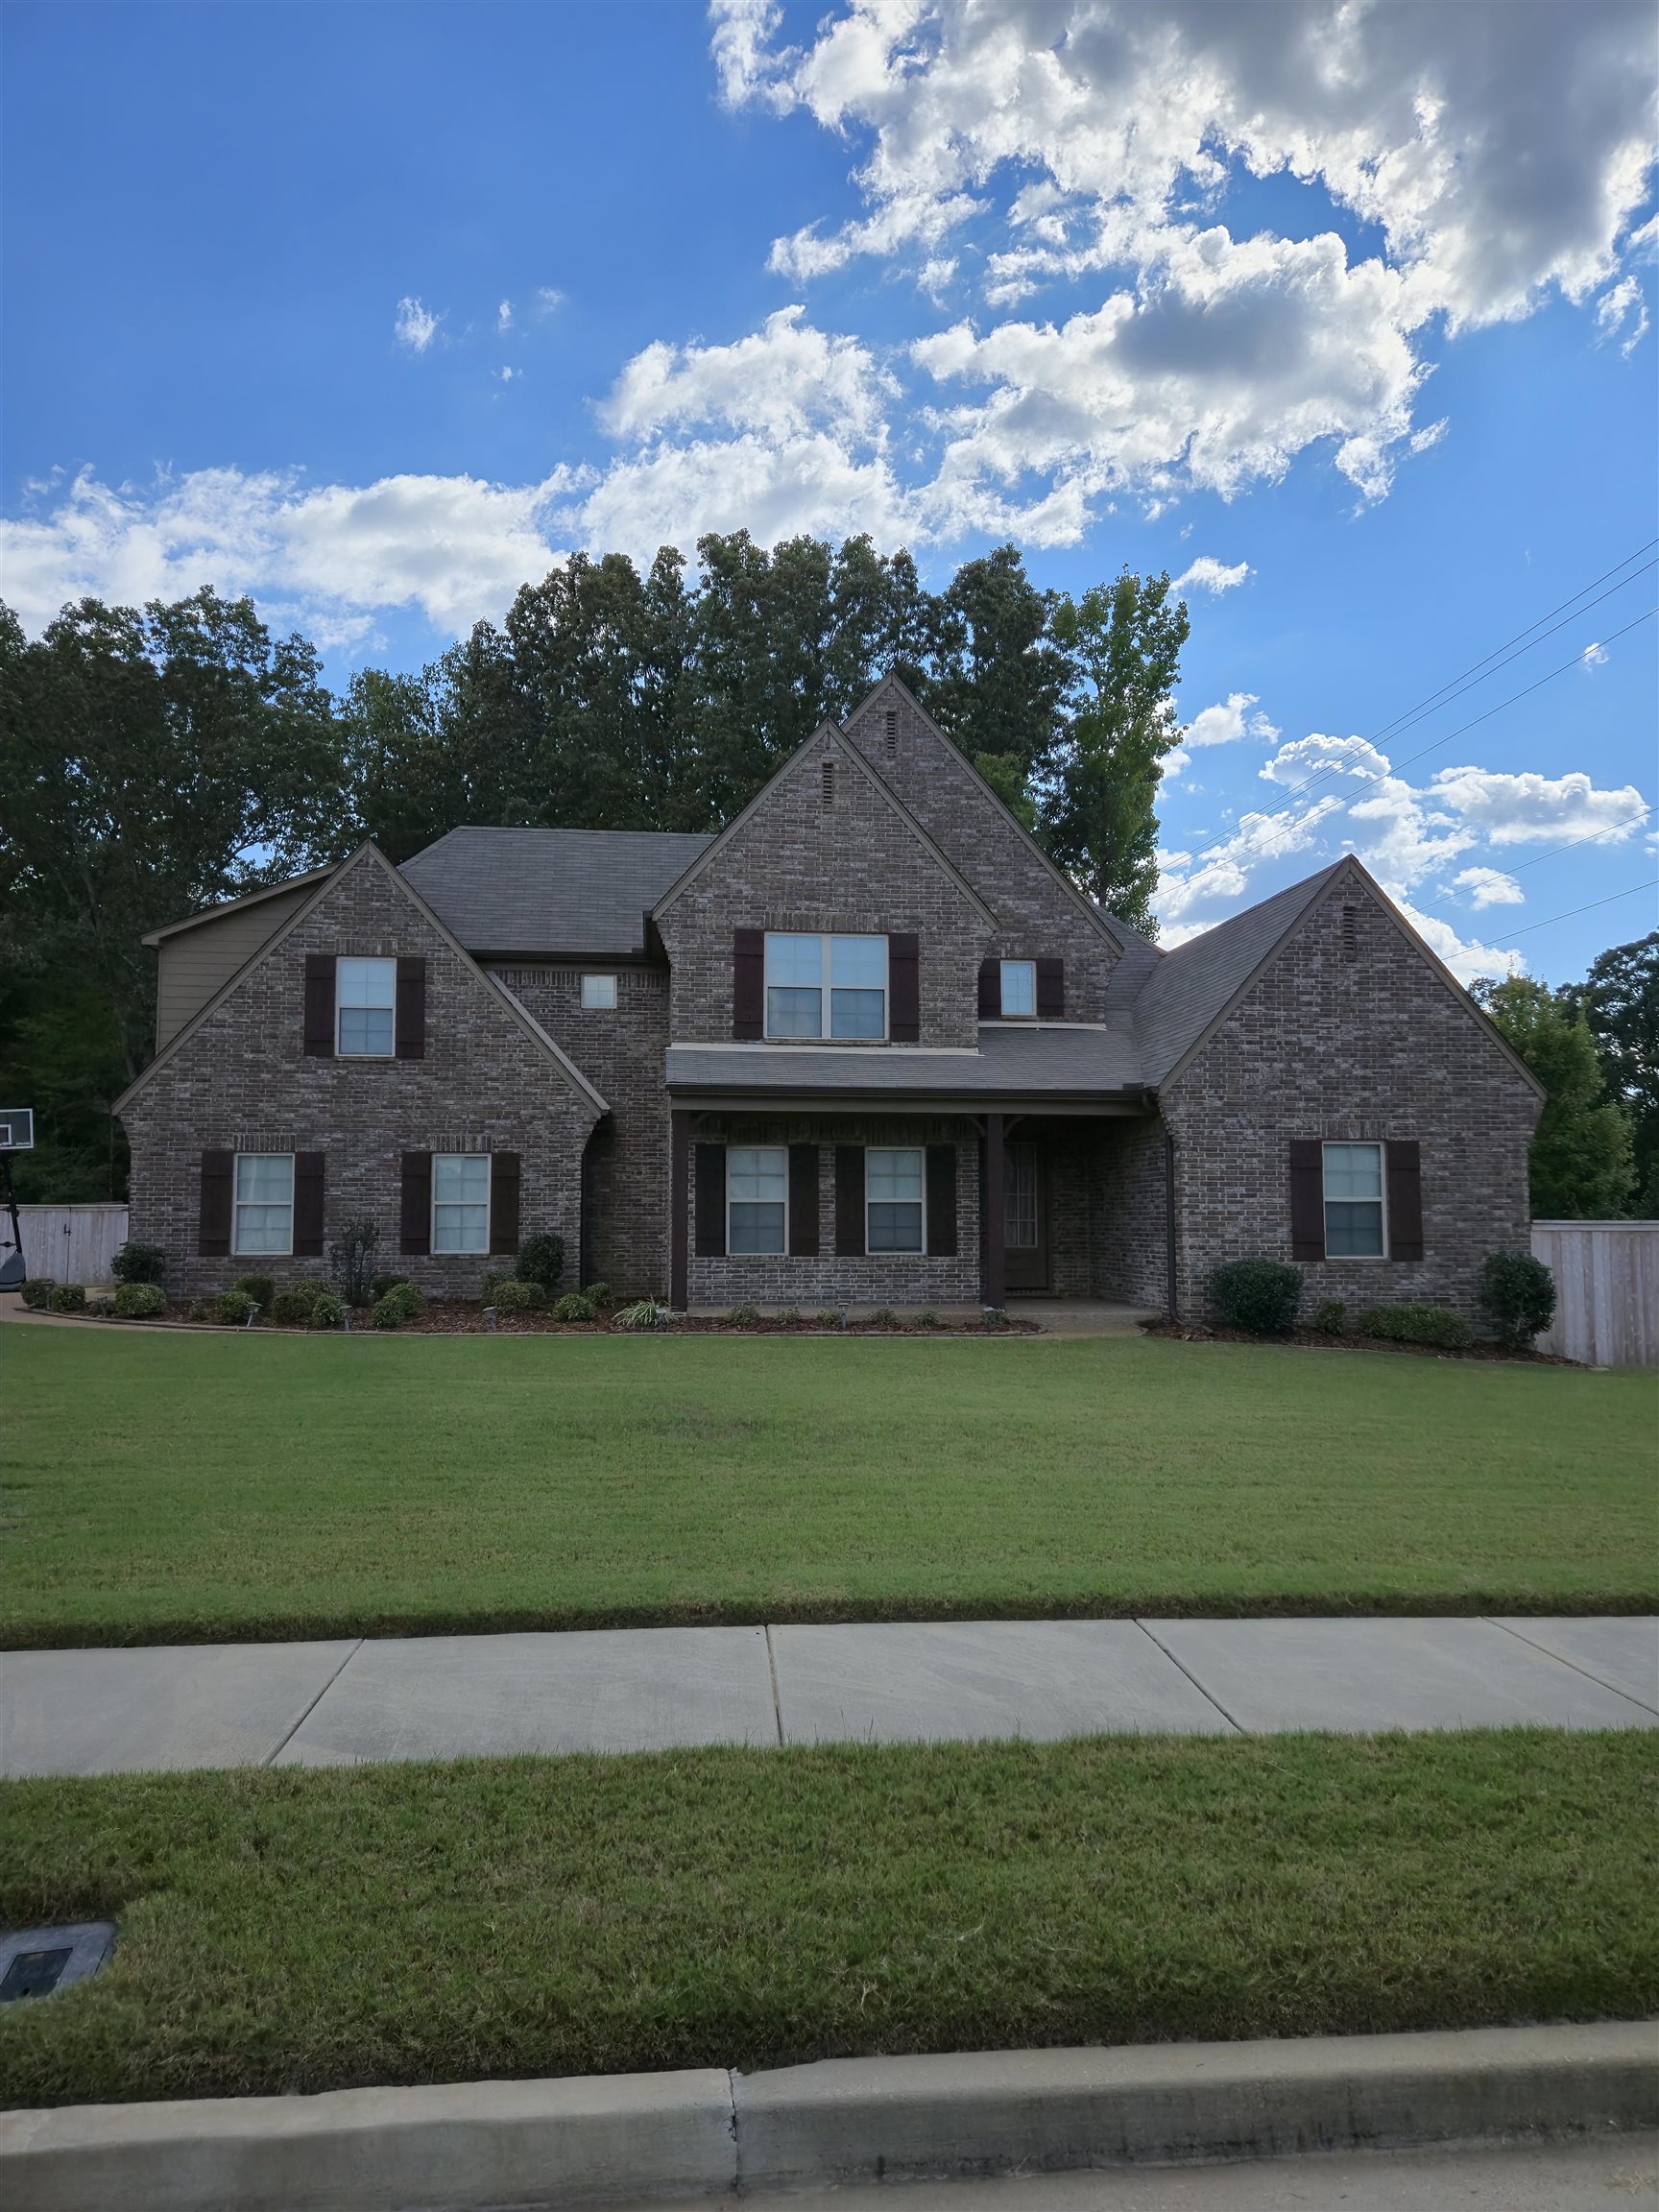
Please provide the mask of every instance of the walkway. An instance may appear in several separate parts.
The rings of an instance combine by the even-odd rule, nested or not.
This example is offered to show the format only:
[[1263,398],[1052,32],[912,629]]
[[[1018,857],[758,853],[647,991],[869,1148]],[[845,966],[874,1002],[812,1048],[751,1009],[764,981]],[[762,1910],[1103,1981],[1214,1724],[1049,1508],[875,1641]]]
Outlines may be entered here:
[[1088,1621],[712,1627],[0,1653],[0,1772],[8,1775],[255,1765],[321,1766],[473,1755],[646,1750],[690,1745],[1053,1738],[1109,1732],[1260,1733],[1294,1730],[1362,1732],[1529,1723],[1575,1728],[1659,1726],[1659,1619],[1433,1619]]

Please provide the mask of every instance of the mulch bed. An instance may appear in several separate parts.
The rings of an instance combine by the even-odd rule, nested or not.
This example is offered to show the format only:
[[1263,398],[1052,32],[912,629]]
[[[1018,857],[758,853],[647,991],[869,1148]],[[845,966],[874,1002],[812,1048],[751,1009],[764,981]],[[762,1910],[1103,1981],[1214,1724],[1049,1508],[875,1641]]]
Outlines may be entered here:
[[[676,1316],[661,1331],[632,1331],[617,1327],[612,1314],[602,1311],[592,1323],[559,1323],[546,1311],[532,1310],[520,1313],[496,1313],[495,1333],[592,1335],[703,1334],[766,1335],[846,1334],[872,1335],[986,1335],[983,1319],[942,1319],[926,1325],[902,1318],[892,1324],[876,1324],[850,1312],[845,1332],[820,1321],[814,1311],[792,1323],[768,1314],[756,1321],[737,1325],[719,1315]],[[489,1331],[481,1304],[467,1301],[430,1301],[419,1320],[403,1324],[399,1334],[477,1334]],[[995,1332],[998,1335],[1041,1334],[1039,1323],[1020,1317],[1001,1321]],[[353,1321],[354,1328],[369,1326],[366,1315]]]
[[1480,1341],[1461,1349],[1407,1343],[1393,1339],[1299,1330],[1268,1336],[1236,1329],[1159,1321],[1142,1325],[1145,1334],[1190,1342],[1231,1342],[1260,1346],[1265,1344],[1310,1350],[1340,1350],[1378,1353],[1401,1353],[1444,1359],[1575,1366],[1583,1364],[1564,1357],[1529,1350],[1514,1350],[1491,1341]]

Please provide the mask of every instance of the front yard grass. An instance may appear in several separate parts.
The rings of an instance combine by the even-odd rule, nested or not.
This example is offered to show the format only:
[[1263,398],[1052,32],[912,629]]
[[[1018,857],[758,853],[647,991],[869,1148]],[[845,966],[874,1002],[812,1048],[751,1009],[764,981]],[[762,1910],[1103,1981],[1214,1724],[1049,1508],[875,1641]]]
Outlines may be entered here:
[[112,1962],[90,1984],[0,2011],[0,2102],[15,2104],[323,2090],[337,2086],[722,2065],[750,2069],[833,2055],[1388,2031],[1649,2015],[1659,2005],[1654,1740],[1646,1731],[1575,1734],[1538,1730],[1381,1738],[1098,1739],[1040,1745],[868,1746],[16,1782],[0,1786],[0,1926],[114,1915],[122,1932]]
[[15,1326],[0,1335],[0,1644],[20,1647],[671,1623],[1060,1615],[1650,1610],[1655,1602],[1653,1376],[1159,1340],[881,1341],[240,1335]]

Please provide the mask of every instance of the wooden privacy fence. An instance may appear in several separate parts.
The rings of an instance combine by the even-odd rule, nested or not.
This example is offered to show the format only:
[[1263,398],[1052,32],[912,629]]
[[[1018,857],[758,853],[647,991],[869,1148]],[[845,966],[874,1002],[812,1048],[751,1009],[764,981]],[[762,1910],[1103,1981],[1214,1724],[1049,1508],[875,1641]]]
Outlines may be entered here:
[[[26,1205],[19,1207],[22,1243],[28,1274],[63,1283],[105,1286],[111,1282],[114,1252],[127,1240],[129,1213],[125,1205],[104,1203],[62,1206]],[[11,1249],[11,1221],[9,1214],[0,1213],[0,1259]]]
[[1659,1221],[1533,1221],[1530,1238],[1533,1254],[1551,1268],[1558,1296],[1551,1331],[1537,1339],[1538,1349],[1596,1365],[1659,1366]]

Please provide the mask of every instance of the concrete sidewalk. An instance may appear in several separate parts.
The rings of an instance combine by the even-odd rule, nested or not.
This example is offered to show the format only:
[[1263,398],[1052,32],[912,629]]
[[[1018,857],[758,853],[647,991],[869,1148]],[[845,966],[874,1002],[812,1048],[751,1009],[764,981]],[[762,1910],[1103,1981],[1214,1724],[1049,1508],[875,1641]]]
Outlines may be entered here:
[[1651,1618],[1081,1621],[715,1627],[0,1653],[0,1773],[11,1775],[259,1765],[318,1766],[477,1755],[647,1750],[687,1745],[1054,1738],[1109,1732],[1370,1732],[1527,1723],[1576,1728],[1659,1726],[1659,1621]]

